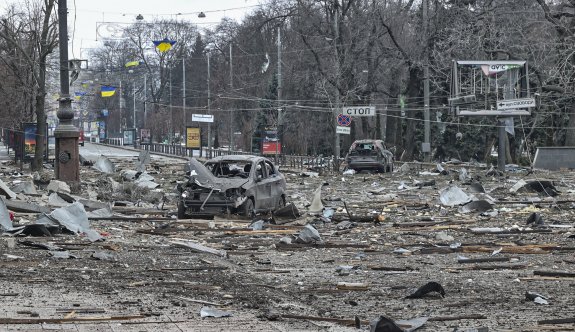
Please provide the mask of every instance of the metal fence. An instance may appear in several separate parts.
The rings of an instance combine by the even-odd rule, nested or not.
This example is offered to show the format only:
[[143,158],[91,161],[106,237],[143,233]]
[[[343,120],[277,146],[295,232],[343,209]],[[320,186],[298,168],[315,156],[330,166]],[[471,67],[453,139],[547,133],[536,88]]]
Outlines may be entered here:
[[[297,169],[324,170],[333,170],[333,157],[317,156],[289,155],[282,155],[280,156],[268,156],[277,165],[281,167]],[[182,157],[194,157],[193,150],[181,145],[171,144],[153,143],[146,145],[133,145],[134,148],[153,152]],[[242,151],[232,151],[225,149],[211,149],[203,148],[199,156],[207,158],[229,155],[249,155],[253,153]],[[117,146],[123,146],[123,138],[111,138],[105,140],[105,144]]]

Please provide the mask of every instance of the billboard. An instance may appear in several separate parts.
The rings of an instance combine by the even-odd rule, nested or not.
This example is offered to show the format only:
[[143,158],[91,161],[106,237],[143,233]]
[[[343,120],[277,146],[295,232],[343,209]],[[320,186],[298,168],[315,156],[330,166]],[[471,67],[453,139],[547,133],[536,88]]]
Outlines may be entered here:
[[200,128],[192,127],[186,127],[186,148],[196,149],[200,149],[201,147],[201,135]]
[[508,60],[482,61],[454,61],[451,76],[450,96],[448,100],[451,108],[459,116],[512,116],[531,115],[531,109],[536,106],[535,99],[531,98],[530,94],[528,65],[526,61]]
[[262,154],[265,155],[270,155],[281,154],[281,144],[277,141],[273,142],[263,142],[262,145]]
[[135,129],[127,129],[123,131],[123,145],[132,145],[134,144],[135,136]]
[[22,154],[20,155],[17,153],[16,159],[20,159],[17,157],[21,157],[25,161],[31,160],[34,158],[36,146],[39,142],[37,141],[42,141],[45,147],[44,156],[46,160],[48,157],[48,144],[47,146],[48,138],[48,124],[46,127],[45,136],[41,139],[37,139],[37,133],[36,135],[37,127],[37,123],[22,123]]
[[151,130],[149,129],[140,129],[140,144],[143,145],[148,145],[152,143]]

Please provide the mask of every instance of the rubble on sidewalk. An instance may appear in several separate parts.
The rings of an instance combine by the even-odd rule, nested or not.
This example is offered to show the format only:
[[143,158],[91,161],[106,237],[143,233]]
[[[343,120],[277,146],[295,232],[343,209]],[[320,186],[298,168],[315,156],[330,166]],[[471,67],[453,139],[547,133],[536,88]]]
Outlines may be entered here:
[[[2,179],[17,195],[0,203],[1,249],[0,263],[6,268],[5,281],[9,285],[0,297],[4,307],[37,311],[41,306],[30,289],[60,296],[63,283],[70,303],[48,304],[69,314],[76,309],[75,319],[91,317],[89,309],[113,317],[139,317],[137,323],[166,324],[168,314],[184,321],[214,321],[227,330],[236,319],[250,318],[255,331],[269,321],[296,330],[344,330],[357,326],[374,331],[477,331],[520,330],[535,331],[542,326],[559,329],[565,321],[571,324],[575,296],[568,291],[575,275],[573,251],[575,232],[575,176],[568,172],[524,173],[487,174],[489,168],[461,162],[439,164],[405,163],[390,173],[345,173],[287,171],[286,206],[250,217],[225,212],[206,219],[196,215],[188,219],[177,219],[177,188],[185,161],[160,161],[147,153],[129,158],[106,157],[107,173],[90,166],[81,166],[82,183],[69,191],[49,176],[15,175],[6,170]],[[88,293],[102,305],[90,307],[82,294]],[[40,319],[64,319],[60,310],[55,316],[40,314]],[[152,189],[136,184],[147,180],[157,185]],[[271,308],[273,315],[260,314]]]

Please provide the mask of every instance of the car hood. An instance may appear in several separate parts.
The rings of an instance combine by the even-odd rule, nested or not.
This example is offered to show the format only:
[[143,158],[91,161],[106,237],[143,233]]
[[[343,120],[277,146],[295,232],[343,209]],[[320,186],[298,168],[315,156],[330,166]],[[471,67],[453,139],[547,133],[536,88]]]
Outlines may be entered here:
[[232,188],[237,188],[241,187],[246,184],[251,180],[243,178],[219,178],[215,176],[201,163],[196,159],[192,158],[186,167],[186,171],[190,176],[190,178],[194,178],[196,183],[197,184],[203,187],[217,189],[215,190],[225,191]]

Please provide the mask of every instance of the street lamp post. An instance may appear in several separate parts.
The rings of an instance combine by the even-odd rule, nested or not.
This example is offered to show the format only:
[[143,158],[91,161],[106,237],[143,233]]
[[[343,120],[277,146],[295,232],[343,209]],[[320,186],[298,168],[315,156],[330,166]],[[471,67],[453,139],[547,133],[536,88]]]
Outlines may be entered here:
[[[207,108],[208,114],[211,114],[211,100],[210,79],[210,54],[208,51],[207,56]],[[211,124],[212,123],[208,122],[208,158],[212,158],[212,131]]]
[[71,100],[69,92],[69,65],[68,57],[67,0],[58,0],[59,30],[60,74],[60,88],[59,109],[57,113],[59,123],[54,133],[56,141],[55,152],[55,178],[66,182],[75,183],[79,182],[79,149],[78,145],[79,131],[72,123],[74,116],[71,105]]

